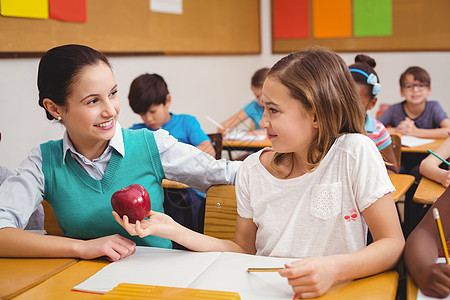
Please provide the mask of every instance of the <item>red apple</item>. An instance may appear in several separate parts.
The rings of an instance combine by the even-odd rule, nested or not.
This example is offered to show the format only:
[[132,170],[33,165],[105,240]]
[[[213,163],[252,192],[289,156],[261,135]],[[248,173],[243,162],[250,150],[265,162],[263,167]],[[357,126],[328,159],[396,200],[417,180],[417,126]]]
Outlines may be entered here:
[[150,198],[148,193],[144,187],[138,184],[134,184],[115,192],[111,198],[111,203],[113,210],[117,212],[122,218],[125,214],[129,217],[129,222],[134,224],[138,220],[140,221],[149,215],[151,210],[151,203]]

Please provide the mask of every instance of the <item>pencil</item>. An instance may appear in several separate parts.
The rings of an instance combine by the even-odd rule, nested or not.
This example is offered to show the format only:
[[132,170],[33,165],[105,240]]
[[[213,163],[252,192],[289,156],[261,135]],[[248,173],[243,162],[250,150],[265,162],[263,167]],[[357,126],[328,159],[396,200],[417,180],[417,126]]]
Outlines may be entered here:
[[249,268],[248,267],[247,272],[278,272],[280,270],[285,269],[281,267],[277,267],[279,268]]
[[207,115],[205,115],[205,118],[213,124],[217,126],[218,128],[223,129],[223,126],[218,122],[212,118]]
[[441,222],[438,209],[437,208],[433,208],[433,215],[436,222],[439,235],[442,246],[442,247],[446,261],[447,264],[450,264],[449,259],[449,255],[445,238]]
[[435,153],[429,149],[427,149],[427,151],[439,159],[443,162],[450,166],[450,163],[439,156]]

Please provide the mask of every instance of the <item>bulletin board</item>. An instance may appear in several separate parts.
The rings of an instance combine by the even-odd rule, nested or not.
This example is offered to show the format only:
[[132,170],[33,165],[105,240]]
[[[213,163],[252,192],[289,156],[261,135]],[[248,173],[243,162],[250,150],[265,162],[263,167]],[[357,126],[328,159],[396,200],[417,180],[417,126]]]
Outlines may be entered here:
[[87,23],[66,22],[50,19],[35,19],[8,17],[0,16],[0,56],[24,56],[42,53],[55,46],[71,43],[88,45],[106,54],[144,55],[149,54],[187,55],[192,54],[259,54],[261,50],[260,43],[260,13],[259,0],[183,0],[183,11],[181,15],[154,12],[150,11],[149,0],[87,0]]
[[[301,50],[312,45],[318,45],[326,47],[338,52],[368,52],[391,51],[450,51],[450,1],[446,0],[392,0],[392,35],[386,36],[331,38],[313,38],[313,22],[311,17],[309,21],[309,33],[307,38],[275,38],[272,33],[272,47],[273,53],[287,53]],[[309,0],[309,7],[310,11],[308,15],[312,16],[312,0]],[[376,0],[366,0],[371,2],[376,3]],[[272,9],[274,6],[274,0],[272,0]],[[272,20],[273,18],[273,8],[272,10]]]

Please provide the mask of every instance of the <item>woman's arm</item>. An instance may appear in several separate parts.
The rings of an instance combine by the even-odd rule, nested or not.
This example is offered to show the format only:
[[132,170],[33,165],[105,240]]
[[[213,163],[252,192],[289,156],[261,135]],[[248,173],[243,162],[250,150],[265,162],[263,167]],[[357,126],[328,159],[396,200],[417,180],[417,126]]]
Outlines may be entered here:
[[232,129],[241,123],[245,121],[248,117],[244,110],[240,110],[240,111],[225,121],[226,122],[221,123],[222,127],[217,129],[220,134],[221,132],[224,137],[231,129]]
[[421,221],[408,237],[404,255],[405,263],[409,273],[420,289],[427,296],[443,298],[450,294],[450,266],[446,264],[435,264],[438,256],[438,251],[441,247],[437,230],[436,223],[433,217],[432,208],[438,208],[441,218],[441,220],[446,239],[448,240],[450,236],[450,199],[450,189],[447,189],[444,193],[433,205]]
[[193,146],[179,142],[164,130],[156,130],[154,134],[157,145],[166,177],[169,180],[180,182],[186,184],[195,189],[204,192],[211,186],[223,184],[227,185],[234,184],[237,171],[242,163],[239,161],[228,161],[224,159],[218,160]]
[[368,276],[385,271],[395,266],[401,256],[404,245],[404,240],[393,199],[391,194],[386,194],[371,205],[362,212],[364,218],[368,225],[374,239],[373,243],[361,250],[355,253],[335,255],[323,257],[313,257],[287,264],[285,269],[280,271],[280,275],[288,278],[288,282],[293,288],[294,292],[298,293],[303,298],[310,298],[319,296],[326,292],[334,283]]
[[197,148],[206,153],[212,156],[213,157],[215,157],[216,153],[212,144],[211,141],[208,140],[201,143],[197,146]]
[[[448,187],[450,183],[450,171],[443,169],[439,167],[442,163],[438,158],[431,154],[421,161],[420,168],[420,173],[428,178],[440,183],[445,187]],[[440,145],[436,148],[434,152],[439,156],[444,159],[448,159],[450,156],[450,136]]]
[[169,216],[162,213],[151,211],[149,218],[145,219],[140,222],[138,221],[134,224],[129,223],[128,217],[124,215],[123,220],[115,211],[113,214],[116,220],[130,235],[134,236],[145,237],[149,235],[154,235],[163,238],[169,239],[191,250],[202,252],[210,251],[235,252],[252,254],[256,253],[254,243],[256,232],[256,227],[252,220],[242,218],[238,216],[234,241],[222,240],[193,231],[177,223]]
[[0,231],[0,239],[2,246],[0,249],[0,257],[73,257],[85,259],[91,259],[103,256],[107,256],[111,261],[115,261],[130,255],[135,252],[135,243],[119,235],[114,235],[91,240],[79,240],[62,237],[37,234],[14,228],[2,228]]
[[398,174],[399,172],[399,165],[396,159],[392,145],[393,144],[391,144],[386,147],[380,151],[385,162],[388,173],[393,174]]

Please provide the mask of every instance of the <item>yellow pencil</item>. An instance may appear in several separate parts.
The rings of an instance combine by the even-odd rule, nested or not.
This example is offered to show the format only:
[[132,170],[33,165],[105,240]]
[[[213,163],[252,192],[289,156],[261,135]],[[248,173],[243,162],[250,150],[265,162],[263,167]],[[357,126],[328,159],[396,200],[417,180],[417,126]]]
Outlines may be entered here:
[[442,247],[446,261],[447,264],[450,264],[449,259],[449,255],[445,238],[441,222],[438,209],[437,208],[433,208],[433,215],[436,222]]
[[285,269],[281,267],[277,267],[279,268],[249,268],[248,267],[247,272],[278,272],[280,270]]

